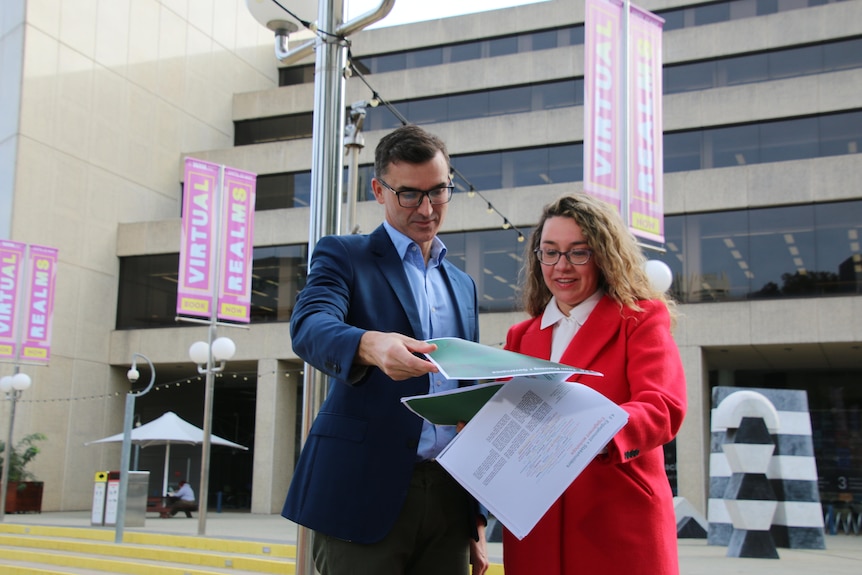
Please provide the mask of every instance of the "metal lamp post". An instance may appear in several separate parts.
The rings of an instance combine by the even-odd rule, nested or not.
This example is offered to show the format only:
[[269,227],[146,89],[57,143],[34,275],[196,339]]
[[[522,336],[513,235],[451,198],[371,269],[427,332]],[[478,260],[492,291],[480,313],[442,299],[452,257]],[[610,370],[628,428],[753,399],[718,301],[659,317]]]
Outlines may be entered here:
[[189,355],[192,361],[197,364],[198,373],[205,374],[206,387],[205,392],[204,419],[200,486],[198,496],[199,505],[198,520],[198,535],[205,535],[206,529],[210,458],[211,435],[214,386],[214,375],[224,370],[226,361],[232,358],[236,350],[235,344],[230,338],[222,337],[215,339],[216,324],[212,323],[208,330],[208,342],[199,341],[194,343],[190,346]]
[[11,460],[13,436],[13,431],[16,408],[17,401],[23,391],[29,388],[32,383],[30,376],[19,371],[19,367],[15,366],[15,375],[0,377],[0,391],[4,392],[11,403],[10,408],[9,424],[4,455],[4,462],[0,476],[0,522],[4,521],[6,510],[6,494],[8,487],[9,468],[11,467]]
[[154,384],[156,375],[153,363],[144,355],[137,353],[132,353],[132,365],[127,374],[128,380],[134,384],[139,378],[140,374],[137,368],[137,358],[143,359],[149,365],[151,377],[148,386],[142,391],[138,393],[130,392],[126,395],[123,439],[121,452],[120,475],[117,516],[115,530],[115,543],[121,543],[123,538],[128,490],[130,458],[131,454],[131,435],[136,398],[145,394],[150,391]]

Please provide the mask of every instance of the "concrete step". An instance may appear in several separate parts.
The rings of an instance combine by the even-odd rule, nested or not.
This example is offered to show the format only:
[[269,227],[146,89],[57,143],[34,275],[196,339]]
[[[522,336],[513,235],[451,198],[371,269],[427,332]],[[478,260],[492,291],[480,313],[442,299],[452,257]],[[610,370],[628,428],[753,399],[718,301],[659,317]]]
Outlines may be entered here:
[[114,534],[104,530],[65,527],[0,524],[0,572],[12,575],[77,575],[81,573],[108,573],[138,575],[159,575],[284,574],[291,575],[295,573],[295,545],[234,539],[184,536],[171,534],[124,532],[122,543],[114,543]]

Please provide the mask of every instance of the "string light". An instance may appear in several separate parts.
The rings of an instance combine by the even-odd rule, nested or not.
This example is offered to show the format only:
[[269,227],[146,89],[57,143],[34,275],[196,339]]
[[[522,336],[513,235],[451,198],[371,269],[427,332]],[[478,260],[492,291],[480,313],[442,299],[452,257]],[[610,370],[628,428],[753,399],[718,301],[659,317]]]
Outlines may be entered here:
[[[468,198],[472,198],[477,195],[487,204],[487,212],[490,214],[497,213],[503,220],[503,229],[512,229],[519,235],[517,240],[520,244],[525,241],[525,237],[520,230],[516,227],[486,198],[482,195],[464,175],[459,172],[456,168],[451,167],[450,179],[453,173],[466,183],[467,187],[467,194]],[[362,72],[353,64],[354,58],[348,47],[348,65],[352,75],[356,75],[366,86],[372,93],[372,97],[385,107],[404,125],[411,124],[396,108],[383,98],[379,94],[369,83]]]
[[[309,30],[318,36],[321,40],[326,41],[322,36],[329,36],[337,39],[347,47],[348,69],[344,71],[347,76],[357,75],[372,93],[372,98],[382,104],[405,125],[410,123],[397,109],[379,95],[372,87],[363,74],[353,63],[354,58],[350,49],[350,42],[345,38],[318,28],[317,24],[300,18],[277,0],[271,1]],[[510,223],[506,217],[478,192],[469,180],[453,168],[453,172],[468,184],[467,197],[472,198],[477,195],[488,204],[488,213],[492,214],[496,212],[503,218],[503,230],[511,228],[518,234],[518,242],[523,243],[525,238],[521,231]]]
[[[117,398],[125,396],[127,392],[119,391],[115,391],[97,395],[74,397],[53,398],[43,399],[24,398],[18,399],[19,403],[31,403],[35,404],[44,403],[67,403],[81,401],[97,401]],[[302,376],[303,370],[278,370],[264,373],[252,372],[244,372],[232,373],[234,378],[242,376],[244,381],[257,380],[273,375],[277,377],[282,373],[289,378],[292,372]],[[200,377],[193,378],[184,378],[177,380],[167,382],[155,383],[151,391],[169,391],[173,388],[178,388],[185,385],[199,383]]]

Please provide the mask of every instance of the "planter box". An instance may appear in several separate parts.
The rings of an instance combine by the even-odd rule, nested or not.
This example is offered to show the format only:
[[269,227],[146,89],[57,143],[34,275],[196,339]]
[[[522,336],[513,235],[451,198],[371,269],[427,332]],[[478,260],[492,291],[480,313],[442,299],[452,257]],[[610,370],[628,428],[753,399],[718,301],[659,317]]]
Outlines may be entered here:
[[43,489],[44,482],[9,482],[6,495],[6,513],[41,513]]

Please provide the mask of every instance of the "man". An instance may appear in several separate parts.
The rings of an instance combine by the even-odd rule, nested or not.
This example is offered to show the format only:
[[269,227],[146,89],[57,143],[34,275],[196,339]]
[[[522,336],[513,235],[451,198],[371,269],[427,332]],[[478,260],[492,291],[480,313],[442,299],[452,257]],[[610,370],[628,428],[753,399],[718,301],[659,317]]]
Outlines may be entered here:
[[168,501],[170,506],[169,517],[175,516],[177,512],[181,511],[185,512],[186,517],[191,518],[191,511],[197,511],[197,506],[194,493],[191,487],[184,479],[179,482],[179,489],[175,492],[168,492]]
[[446,249],[437,234],[445,218],[453,188],[449,175],[449,158],[444,142],[416,126],[408,124],[382,138],[375,151],[375,177],[371,182],[376,201],[384,207],[384,223],[369,235],[327,236],[318,241],[310,264],[306,286],[298,296],[291,321],[292,348],[304,360],[330,377],[329,391],[302,450],[282,515],[313,530],[313,557],[320,575],[466,575],[472,562],[474,574],[480,575],[488,568],[483,518],[475,501],[433,460],[455,433],[454,427],[429,425],[401,404],[401,397],[457,388],[459,382],[446,380],[422,355],[437,348],[422,340],[451,336],[478,341],[478,310],[474,280],[445,260]]

